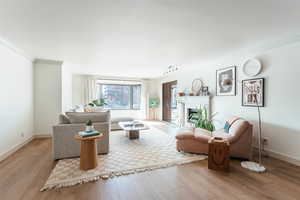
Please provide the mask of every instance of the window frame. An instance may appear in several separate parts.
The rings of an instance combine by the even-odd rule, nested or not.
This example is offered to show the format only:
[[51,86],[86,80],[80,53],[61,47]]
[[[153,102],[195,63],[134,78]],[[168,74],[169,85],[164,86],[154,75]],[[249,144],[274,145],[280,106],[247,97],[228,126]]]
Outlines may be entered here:
[[133,86],[140,86],[140,90],[142,90],[142,84],[116,84],[118,83],[114,84],[113,83],[107,84],[97,83],[101,88],[101,92],[99,92],[99,97],[101,98],[105,98],[103,97],[102,96],[102,85],[112,85],[116,86],[114,85],[121,86],[129,86],[130,88],[130,95],[129,99],[130,103],[130,108],[127,109],[123,108],[125,109],[109,108],[106,109],[115,110],[141,110],[141,98],[142,94],[140,94],[140,101],[139,108],[133,108]]

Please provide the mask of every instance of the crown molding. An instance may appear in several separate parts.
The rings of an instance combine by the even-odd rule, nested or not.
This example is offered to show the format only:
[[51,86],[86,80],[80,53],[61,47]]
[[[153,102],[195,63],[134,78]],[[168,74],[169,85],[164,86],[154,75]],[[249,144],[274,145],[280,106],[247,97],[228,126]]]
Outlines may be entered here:
[[33,62],[34,58],[25,53],[24,51],[18,48],[10,42],[2,38],[0,38],[0,45],[1,45],[9,49],[13,52],[23,57],[31,62]]

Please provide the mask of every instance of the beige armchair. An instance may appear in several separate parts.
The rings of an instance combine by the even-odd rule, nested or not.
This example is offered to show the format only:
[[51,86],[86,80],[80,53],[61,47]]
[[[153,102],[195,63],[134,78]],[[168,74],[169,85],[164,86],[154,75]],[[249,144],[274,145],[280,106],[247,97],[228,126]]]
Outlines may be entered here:
[[208,154],[208,141],[213,137],[220,137],[224,138],[228,140],[230,144],[230,155],[233,157],[243,158],[247,159],[251,159],[251,155],[252,151],[251,152],[253,126],[249,122],[242,119],[239,119],[233,123],[229,129],[229,133],[226,133],[223,129],[212,132],[199,128],[187,128],[179,129],[176,136],[177,142],[177,150],[192,153],[201,153]]
[[53,138],[52,136],[53,144],[53,156],[54,160],[66,158],[79,157],[80,153],[80,143],[73,137],[80,131],[85,131],[85,124],[87,120],[92,120],[95,129],[104,135],[97,141],[97,154],[107,154],[109,151],[109,145],[110,123],[110,111],[104,111],[106,112],[79,113],[73,112],[69,112],[65,115],[61,114],[59,117],[59,124],[53,126]]

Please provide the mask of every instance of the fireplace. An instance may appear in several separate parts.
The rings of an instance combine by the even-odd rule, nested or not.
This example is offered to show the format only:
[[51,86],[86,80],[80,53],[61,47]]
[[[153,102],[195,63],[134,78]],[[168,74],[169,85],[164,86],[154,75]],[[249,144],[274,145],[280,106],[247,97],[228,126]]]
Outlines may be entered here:
[[208,108],[208,115],[210,115],[210,96],[182,96],[184,97],[179,97],[177,98],[178,104],[179,119],[178,123],[179,127],[191,127],[193,126],[193,122],[191,120],[191,114],[196,113],[197,113],[197,108],[201,107],[205,107]]
[[192,116],[194,114],[198,112],[198,109],[192,108],[188,108],[187,111],[187,122],[192,123],[193,123]]

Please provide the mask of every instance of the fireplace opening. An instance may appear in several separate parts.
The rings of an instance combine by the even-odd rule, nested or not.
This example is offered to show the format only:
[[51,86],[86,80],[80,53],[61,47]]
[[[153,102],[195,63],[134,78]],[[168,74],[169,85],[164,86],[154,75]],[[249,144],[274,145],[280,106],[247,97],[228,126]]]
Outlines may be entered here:
[[187,119],[188,117],[187,121],[190,123],[194,123],[196,119],[195,120],[195,116],[193,119],[193,114],[196,114],[198,111],[198,109],[188,108],[187,111]]

